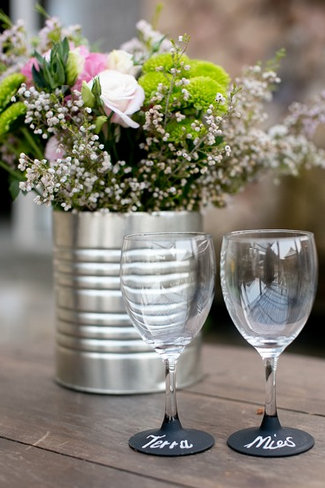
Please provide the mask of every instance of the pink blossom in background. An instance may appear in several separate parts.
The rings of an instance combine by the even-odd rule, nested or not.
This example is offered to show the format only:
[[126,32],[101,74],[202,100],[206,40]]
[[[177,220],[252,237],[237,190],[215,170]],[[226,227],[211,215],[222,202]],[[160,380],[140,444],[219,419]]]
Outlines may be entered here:
[[45,157],[48,161],[53,162],[64,157],[65,153],[65,152],[61,146],[60,146],[58,141],[56,137],[52,136],[48,141],[45,148]]
[[21,73],[26,77],[26,81],[29,85],[33,80],[32,73],[32,69],[33,65],[38,71],[39,67],[38,63],[35,57],[31,57],[23,67],[21,70]]

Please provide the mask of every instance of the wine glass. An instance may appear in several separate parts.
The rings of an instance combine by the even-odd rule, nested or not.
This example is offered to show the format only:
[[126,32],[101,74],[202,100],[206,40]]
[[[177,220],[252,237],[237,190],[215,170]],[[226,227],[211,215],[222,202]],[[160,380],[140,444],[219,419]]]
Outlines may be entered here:
[[124,237],[121,256],[121,289],[126,308],[132,322],[145,342],[152,346],[161,357],[165,365],[166,394],[165,399],[165,415],[160,429],[148,430],[135,435],[128,441],[131,448],[144,453],[165,456],[176,456],[192,454],[203,451],[213,446],[215,440],[210,434],[192,429],[184,429],[179,421],[176,399],[176,380],[175,373],[177,360],[184,349],[200,331],[207,317],[213,300],[216,263],[212,237],[204,233],[168,232],[166,233],[149,233],[128,235]]
[[305,324],[310,313],[315,295],[317,279],[317,257],[313,234],[309,232],[289,230],[271,230],[252,230],[233,232],[224,236],[221,251],[221,282],[224,299],[229,313],[235,325],[244,338],[254,347],[261,356],[265,366],[266,388],[265,413],[260,427],[245,429],[231,435],[228,440],[228,445],[235,450],[250,455],[268,457],[277,457],[298,454],[311,448],[314,444],[314,440],[309,434],[297,429],[282,427],[278,419],[276,404],[276,385],[275,376],[278,357],[282,352],[297,336]]

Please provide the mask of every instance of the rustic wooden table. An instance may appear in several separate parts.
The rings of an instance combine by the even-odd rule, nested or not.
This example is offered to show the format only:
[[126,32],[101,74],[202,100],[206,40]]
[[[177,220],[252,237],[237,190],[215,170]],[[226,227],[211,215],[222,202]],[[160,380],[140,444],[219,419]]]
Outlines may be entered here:
[[280,359],[278,379],[278,396],[279,412],[282,423],[306,430],[314,436],[316,443],[313,449],[301,455],[287,458],[266,459],[240,455],[227,447],[226,439],[234,430],[259,424],[262,418],[257,413],[264,400],[264,380],[262,362],[252,348],[238,348],[205,344],[203,351],[205,377],[201,382],[178,393],[181,420],[186,427],[203,429],[214,435],[216,442],[213,448],[201,454],[179,458],[163,458],[136,453],[128,447],[128,438],[137,431],[158,426],[162,418],[164,405],[163,394],[128,396],[110,396],[79,393],[58,386],[53,379],[53,334],[16,333],[11,337],[8,330],[0,344],[0,486],[14,488],[64,488],[184,487],[279,488],[308,488],[325,487],[325,361],[286,353]]

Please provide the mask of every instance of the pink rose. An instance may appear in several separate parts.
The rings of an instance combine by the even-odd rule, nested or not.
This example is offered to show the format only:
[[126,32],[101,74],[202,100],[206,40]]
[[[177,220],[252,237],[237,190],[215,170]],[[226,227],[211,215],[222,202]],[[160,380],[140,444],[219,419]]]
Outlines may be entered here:
[[89,53],[85,56],[84,61],[83,68],[78,76],[77,80],[73,88],[80,91],[81,90],[82,82],[84,81],[88,82],[94,78],[99,73],[107,69],[107,54],[97,53]]
[[[87,47],[83,45],[76,47],[71,43],[67,66],[66,66],[68,78],[68,83],[74,82],[73,88],[80,91],[83,81],[87,82],[94,78],[98,73],[106,69],[107,69],[107,54],[97,53],[90,53]],[[31,57],[23,67],[21,71],[26,78],[27,83],[29,84],[33,83],[32,70],[33,65],[38,71],[39,65],[35,57]],[[49,50],[42,56],[47,60],[49,60],[51,51]]]
[[[101,99],[103,103],[105,112],[109,116],[113,111],[114,113],[111,121],[126,127],[138,128],[139,124],[133,121],[129,116],[138,111],[141,107],[145,98],[144,91],[132,75],[126,74],[113,70],[105,70],[98,74],[98,77],[101,88]],[[87,84],[91,90],[93,83],[93,79]]]

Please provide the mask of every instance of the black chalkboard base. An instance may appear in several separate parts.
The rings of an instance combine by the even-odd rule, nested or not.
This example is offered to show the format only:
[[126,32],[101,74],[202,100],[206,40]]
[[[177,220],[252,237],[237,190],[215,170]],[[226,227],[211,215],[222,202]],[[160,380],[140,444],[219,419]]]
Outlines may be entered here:
[[285,457],[299,454],[311,449],[314,445],[314,440],[311,435],[298,429],[282,427],[277,416],[273,417],[265,415],[262,423],[259,428],[249,428],[236,432],[229,437],[227,442],[228,446],[240,453],[252,456],[265,457]]
[[160,456],[181,456],[194,454],[205,451],[214,445],[214,438],[208,433],[192,429],[183,429],[179,421],[176,420],[167,424],[163,424],[162,428],[158,429],[141,432],[133,436],[129,440],[129,446],[135,450],[142,453]]

